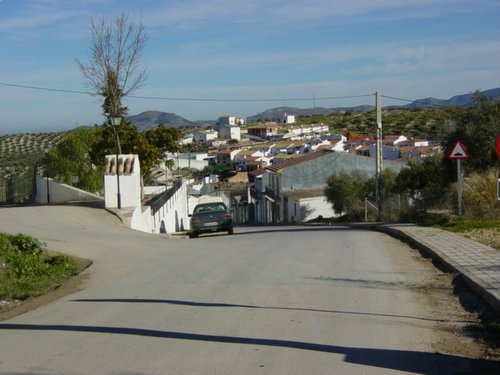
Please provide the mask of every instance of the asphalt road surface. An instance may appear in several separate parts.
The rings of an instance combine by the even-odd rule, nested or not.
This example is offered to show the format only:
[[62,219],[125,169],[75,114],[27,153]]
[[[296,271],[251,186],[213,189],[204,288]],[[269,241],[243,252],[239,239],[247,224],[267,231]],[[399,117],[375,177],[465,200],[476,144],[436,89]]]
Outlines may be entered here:
[[0,208],[0,231],[34,235],[48,244],[49,249],[93,260],[81,289],[58,300],[0,323],[0,374],[328,374],[425,374],[476,373],[490,369],[496,364],[486,360],[469,358],[481,354],[472,340],[455,334],[457,329],[471,322],[471,317],[456,304],[446,283],[450,280],[413,249],[383,234],[340,227],[276,226],[235,228],[235,235],[215,234],[193,239],[151,235],[126,229],[113,215],[99,209],[59,206],[38,206],[22,208]]

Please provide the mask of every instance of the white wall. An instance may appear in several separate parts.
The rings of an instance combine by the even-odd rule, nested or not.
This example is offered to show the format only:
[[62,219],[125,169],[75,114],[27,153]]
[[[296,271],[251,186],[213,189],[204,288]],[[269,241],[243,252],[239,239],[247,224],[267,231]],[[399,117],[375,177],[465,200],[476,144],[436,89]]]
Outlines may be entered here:
[[241,140],[241,131],[240,127],[236,126],[230,126],[224,125],[219,127],[219,138],[228,139],[235,139],[239,141]]
[[202,170],[209,165],[208,154],[204,153],[196,154],[198,153],[183,153],[178,155],[180,157],[174,156],[171,159],[174,164],[172,170],[176,170],[178,168],[189,168],[193,169]]
[[296,200],[289,198],[288,203],[288,222],[306,222],[316,218],[320,215],[325,218],[335,217],[339,216],[334,211],[331,204],[326,199],[326,197],[321,196],[317,197],[304,198]]
[[[119,182],[121,201],[121,208],[141,206],[141,190],[140,165],[138,155],[128,154],[123,155],[119,155]],[[105,208],[118,208],[117,200],[118,184],[116,170],[116,155],[106,155],[104,180],[105,190]]]
[[182,185],[168,201],[157,212],[153,213],[150,206],[138,206],[133,211],[130,226],[132,229],[154,234],[163,233],[167,233],[171,234],[189,229],[188,203],[187,186],[184,180]]

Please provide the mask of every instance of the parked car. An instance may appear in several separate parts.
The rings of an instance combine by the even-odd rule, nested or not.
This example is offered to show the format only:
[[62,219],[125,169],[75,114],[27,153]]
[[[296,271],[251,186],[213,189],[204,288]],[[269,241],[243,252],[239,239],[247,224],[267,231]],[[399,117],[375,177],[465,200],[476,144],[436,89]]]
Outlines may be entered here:
[[191,222],[189,235],[192,239],[202,233],[206,233],[226,231],[230,234],[234,233],[231,213],[227,207],[223,202],[212,202],[208,203],[203,203],[196,205],[191,216]]

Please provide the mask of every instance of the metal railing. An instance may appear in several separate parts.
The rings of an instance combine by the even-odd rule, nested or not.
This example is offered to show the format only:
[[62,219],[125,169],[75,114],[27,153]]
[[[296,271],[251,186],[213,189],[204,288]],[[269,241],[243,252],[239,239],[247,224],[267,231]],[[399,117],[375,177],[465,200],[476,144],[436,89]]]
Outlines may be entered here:
[[365,211],[365,222],[368,222],[368,208],[370,207],[374,208],[377,212],[378,214],[379,210],[379,209],[376,204],[371,203],[368,199],[368,198],[365,197],[364,203]]
[[0,177],[0,204],[16,204],[30,202],[34,201],[34,198],[36,194],[35,169],[34,167],[28,167],[21,173],[11,174],[6,176]]

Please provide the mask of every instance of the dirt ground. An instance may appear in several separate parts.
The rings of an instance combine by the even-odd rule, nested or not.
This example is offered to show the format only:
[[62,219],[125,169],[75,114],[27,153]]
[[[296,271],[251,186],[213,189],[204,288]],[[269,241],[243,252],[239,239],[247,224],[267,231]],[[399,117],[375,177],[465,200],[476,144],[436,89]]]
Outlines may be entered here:
[[487,245],[491,247],[500,251],[500,228],[483,228],[481,229],[475,229],[466,231],[463,235],[467,238]]
[[470,289],[459,275],[448,272],[440,265],[424,254],[420,254],[422,262],[432,263],[440,271],[436,277],[427,281],[425,285],[418,288],[421,293],[425,294],[434,310],[445,319],[437,322],[438,329],[435,331],[439,338],[437,343],[432,346],[435,352],[473,358],[480,358],[499,361],[500,367],[500,316],[479,296]]
[[488,332],[488,327],[495,318],[496,314],[474,293],[464,283],[459,276],[445,273],[437,280],[427,287],[426,292],[433,301],[436,309],[442,312],[442,316],[446,316],[446,321],[438,322],[440,340],[434,346],[435,352],[458,355],[471,358],[481,358],[500,361],[500,330],[496,333]]

